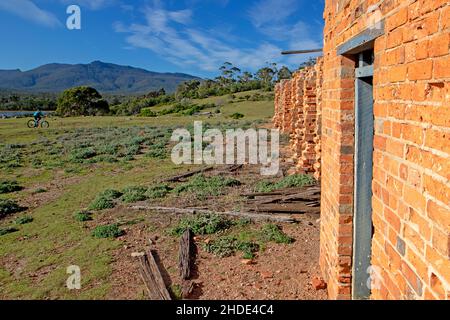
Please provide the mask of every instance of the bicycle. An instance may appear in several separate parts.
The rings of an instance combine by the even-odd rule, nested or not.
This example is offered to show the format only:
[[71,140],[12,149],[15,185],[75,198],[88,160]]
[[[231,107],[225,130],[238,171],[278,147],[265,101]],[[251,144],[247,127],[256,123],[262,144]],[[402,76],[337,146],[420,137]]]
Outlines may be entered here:
[[49,128],[49,124],[48,122],[44,120],[40,121],[38,120],[30,119],[27,123],[28,128],[38,128],[40,126],[42,128]]

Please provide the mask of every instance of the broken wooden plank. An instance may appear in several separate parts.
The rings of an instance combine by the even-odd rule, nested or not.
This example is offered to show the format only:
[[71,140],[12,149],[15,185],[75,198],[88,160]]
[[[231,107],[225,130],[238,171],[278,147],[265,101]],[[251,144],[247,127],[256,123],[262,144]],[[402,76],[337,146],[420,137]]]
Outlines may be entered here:
[[158,266],[151,250],[146,254],[138,257],[140,262],[140,273],[148,292],[151,299],[154,300],[171,300],[170,294],[169,294]]
[[308,195],[318,193],[316,192],[320,193],[321,190],[319,186],[309,186],[311,187],[303,188],[290,188],[278,190],[270,192],[261,192],[247,193],[242,195],[245,197],[252,198],[256,197],[275,196],[285,196],[297,194],[301,194]]
[[202,173],[213,170],[215,168],[212,166],[204,168],[201,169],[188,172],[187,172],[183,174],[172,177],[164,180],[164,182],[178,182],[182,179],[190,177],[197,174]]
[[228,167],[228,171],[230,172],[234,172],[242,168],[243,166],[243,164],[235,164],[237,165],[232,165]]
[[192,281],[183,281],[181,290],[181,294],[183,299],[186,299],[190,297],[194,289],[195,285],[196,284]]
[[302,202],[293,202],[295,203],[277,204],[266,204],[250,206],[246,207],[246,210],[251,211],[269,213],[320,213],[320,206],[311,206],[311,204],[306,204]]
[[183,280],[188,280],[191,276],[191,266],[193,258],[193,248],[192,235],[192,231],[188,228],[183,234],[180,239],[179,260],[180,275]]
[[240,218],[246,218],[257,221],[270,221],[282,223],[294,223],[297,221],[295,219],[287,215],[276,215],[255,213],[245,212],[238,212],[232,211],[220,212],[205,210],[187,209],[170,207],[166,207],[148,206],[141,205],[137,206],[131,206],[130,209],[137,210],[147,210],[164,212],[176,214],[215,214],[226,215],[235,217]]

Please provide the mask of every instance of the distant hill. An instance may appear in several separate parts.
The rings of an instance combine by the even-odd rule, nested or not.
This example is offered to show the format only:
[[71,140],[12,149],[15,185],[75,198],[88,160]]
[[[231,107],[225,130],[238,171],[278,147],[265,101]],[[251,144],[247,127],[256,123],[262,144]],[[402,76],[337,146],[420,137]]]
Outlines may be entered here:
[[95,88],[102,93],[115,94],[130,94],[145,93],[163,88],[168,92],[173,92],[180,83],[198,78],[187,74],[177,73],[158,73],[132,67],[94,61],[89,64],[49,64],[41,66],[35,69],[23,72],[20,70],[0,70],[0,89],[13,90],[31,92],[59,92],[72,87],[84,85],[91,86]]

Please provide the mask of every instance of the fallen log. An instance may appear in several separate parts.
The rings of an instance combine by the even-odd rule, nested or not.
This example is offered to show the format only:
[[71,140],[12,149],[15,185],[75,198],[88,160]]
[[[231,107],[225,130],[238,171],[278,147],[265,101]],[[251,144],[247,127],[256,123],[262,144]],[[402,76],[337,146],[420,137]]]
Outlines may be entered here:
[[140,263],[140,273],[149,294],[151,300],[171,300],[171,298],[163,279],[160,271],[153,255],[151,249],[147,254],[138,256]]
[[183,174],[172,177],[164,180],[164,182],[178,182],[182,179],[190,177],[197,174],[202,173],[213,170],[215,168],[211,166],[209,167],[203,168],[201,169],[188,172],[187,172]]
[[180,240],[179,259],[179,263],[180,275],[183,280],[188,280],[191,276],[191,265],[193,258],[193,250],[192,233],[190,229],[187,229],[183,234]]
[[277,215],[243,212],[228,211],[226,212],[220,212],[205,210],[188,209],[169,207],[162,207],[144,206],[140,205],[138,206],[131,206],[130,209],[137,210],[148,210],[164,212],[172,213],[177,214],[217,214],[231,216],[239,218],[247,218],[256,221],[270,221],[282,223],[294,223],[297,221],[295,219],[287,215]]

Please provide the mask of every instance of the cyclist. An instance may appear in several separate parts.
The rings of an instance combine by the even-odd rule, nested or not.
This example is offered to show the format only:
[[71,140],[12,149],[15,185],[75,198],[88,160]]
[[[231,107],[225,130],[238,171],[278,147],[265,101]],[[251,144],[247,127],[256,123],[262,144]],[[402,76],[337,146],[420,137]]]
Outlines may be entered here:
[[38,126],[40,121],[44,116],[43,112],[38,108],[36,112],[35,111],[33,115],[36,125],[37,126]]

